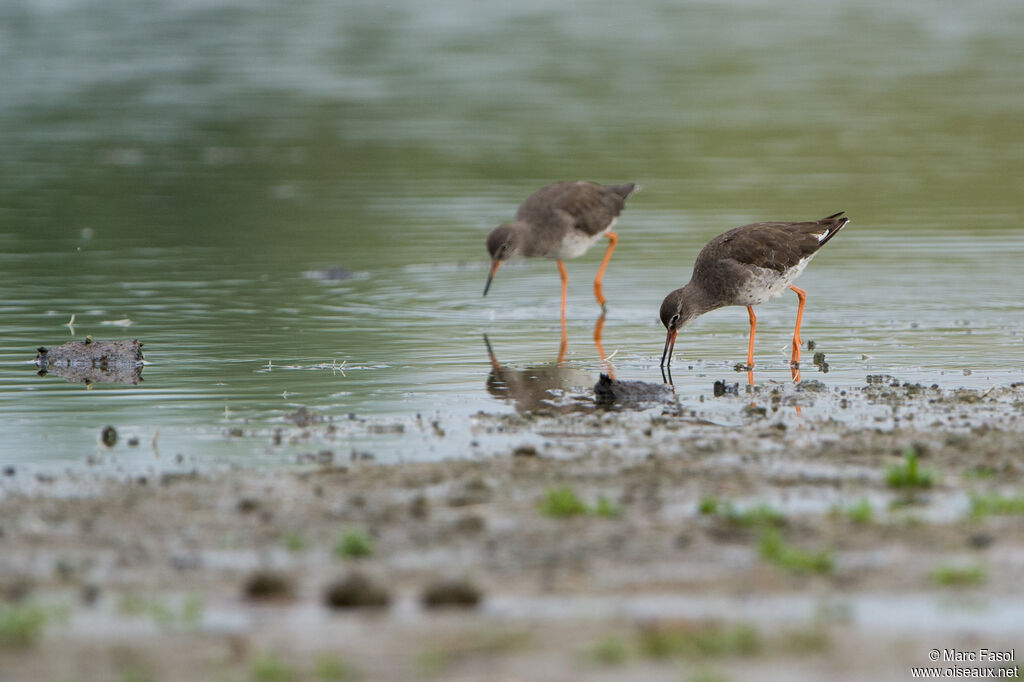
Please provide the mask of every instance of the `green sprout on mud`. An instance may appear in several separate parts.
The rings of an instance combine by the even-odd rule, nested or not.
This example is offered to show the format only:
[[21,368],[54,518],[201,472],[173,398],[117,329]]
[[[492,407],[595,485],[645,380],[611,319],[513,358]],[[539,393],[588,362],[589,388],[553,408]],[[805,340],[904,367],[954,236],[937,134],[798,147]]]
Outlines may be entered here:
[[785,525],[786,520],[784,515],[779,511],[765,504],[760,504],[742,511],[734,509],[730,504],[726,509],[724,517],[732,523],[742,526],[753,526],[757,527],[768,526],[779,527]]
[[972,495],[970,513],[972,517],[979,518],[991,515],[1013,516],[1024,515],[1024,495],[1008,496],[1002,496],[995,494],[987,494],[983,495]]
[[607,636],[596,643],[590,650],[590,655],[593,660],[603,665],[613,666],[622,665],[628,657],[629,653],[627,646],[619,637],[613,636]]
[[874,512],[869,500],[862,499],[855,504],[845,509],[837,505],[832,508],[831,514],[833,518],[839,518],[844,517],[851,523],[864,525],[869,524],[873,521]]
[[201,624],[204,611],[204,604],[201,596],[194,594],[188,594],[181,606],[180,611],[175,609],[162,599],[156,598],[146,598],[136,594],[122,595],[117,607],[119,612],[123,615],[131,617],[148,617],[161,628],[167,630],[178,628],[189,630],[194,630]]
[[284,547],[290,552],[297,553],[303,552],[309,548],[309,543],[300,533],[294,532],[289,532],[284,535],[283,540]]
[[581,515],[588,513],[588,507],[570,486],[560,486],[560,487],[548,489],[540,505],[540,510],[543,515],[560,518]]
[[580,498],[573,488],[567,485],[554,488],[549,488],[539,505],[540,512],[545,515],[556,518],[564,518],[589,514],[607,518],[616,518],[622,515],[622,507],[603,495],[599,497],[596,505],[590,506]]
[[987,574],[984,568],[978,565],[962,566],[943,565],[932,571],[930,577],[934,584],[944,587],[963,587],[981,584],[987,580]]
[[253,663],[251,668],[250,675],[252,682],[294,682],[296,679],[295,671],[279,658],[270,654],[261,654]]
[[616,518],[622,515],[622,507],[603,495],[598,498],[598,502],[593,511],[595,515],[606,518]]
[[785,542],[780,533],[775,530],[768,530],[761,534],[759,551],[762,558],[791,572],[799,574],[816,573],[823,574],[830,573],[834,567],[834,561],[832,553],[824,550],[818,551],[805,550]]
[[0,603],[0,645],[9,646],[28,646],[34,644],[40,636],[49,618],[49,612],[41,606],[17,604],[9,605]]
[[716,515],[718,512],[720,504],[718,498],[711,496],[701,498],[698,507],[698,511],[700,515]]
[[315,665],[315,675],[316,679],[326,682],[344,682],[358,678],[356,671],[350,663],[339,657],[325,654],[317,658]]
[[918,465],[919,455],[915,449],[907,449],[904,454],[904,463],[900,465],[892,465],[887,469],[886,478],[888,485],[895,488],[930,488],[933,483],[933,472],[919,469]]
[[337,557],[345,559],[367,557],[373,554],[374,548],[372,539],[365,531],[358,529],[349,529],[343,534],[335,545],[334,549],[334,553]]
[[639,644],[640,650],[647,656],[653,658],[687,657],[696,658],[731,656],[748,656],[756,654],[761,650],[762,644],[759,633],[754,627],[745,624],[729,625],[708,623],[646,627],[640,632]]
[[723,501],[713,497],[706,497],[699,500],[698,511],[701,515],[717,517],[733,525],[745,527],[780,527],[785,525],[786,519],[782,512],[766,504],[759,504],[742,510],[738,509],[729,501]]

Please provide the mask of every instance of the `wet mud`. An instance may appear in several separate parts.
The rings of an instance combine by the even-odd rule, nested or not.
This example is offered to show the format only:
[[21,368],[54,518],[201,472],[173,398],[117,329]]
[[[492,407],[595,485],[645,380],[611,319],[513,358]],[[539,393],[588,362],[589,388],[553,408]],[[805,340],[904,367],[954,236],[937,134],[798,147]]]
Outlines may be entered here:
[[[882,375],[845,388],[807,381],[797,387],[766,384],[708,396],[708,404],[733,411],[718,424],[693,403],[659,404],[644,410],[479,413],[470,427],[476,438],[499,437],[503,452],[438,462],[379,463],[371,457],[318,456],[278,469],[185,470],[152,477],[72,472],[26,485],[21,471],[0,479],[0,607],[22,630],[0,629],[0,668],[17,679],[119,680],[133,671],[150,679],[322,679],[326,659],[352,679],[427,680],[528,679],[749,679],[771,673],[776,679],[903,679],[936,648],[1018,648],[1024,610],[1024,523],[1024,384],[969,390],[919,385]],[[440,439],[449,425],[411,422],[396,434],[392,423],[368,418],[317,420],[308,412],[233,435],[284,450],[291,443],[341,453],[353,437]],[[808,419],[800,409],[827,404],[835,417]]]

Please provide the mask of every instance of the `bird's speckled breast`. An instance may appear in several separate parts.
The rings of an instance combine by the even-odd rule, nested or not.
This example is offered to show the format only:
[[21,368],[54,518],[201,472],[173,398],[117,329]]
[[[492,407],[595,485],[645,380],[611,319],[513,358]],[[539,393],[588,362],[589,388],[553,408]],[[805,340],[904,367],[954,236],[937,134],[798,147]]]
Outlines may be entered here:
[[562,259],[570,259],[578,257],[584,254],[593,244],[604,236],[604,234],[612,229],[617,221],[615,218],[603,231],[595,235],[589,235],[582,231],[577,229],[569,229],[562,240],[556,253],[551,257]]
[[813,254],[797,262],[796,266],[788,269],[781,273],[773,269],[747,265],[745,269],[748,275],[737,288],[735,295],[735,305],[757,305],[781,296],[802,272],[813,257]]

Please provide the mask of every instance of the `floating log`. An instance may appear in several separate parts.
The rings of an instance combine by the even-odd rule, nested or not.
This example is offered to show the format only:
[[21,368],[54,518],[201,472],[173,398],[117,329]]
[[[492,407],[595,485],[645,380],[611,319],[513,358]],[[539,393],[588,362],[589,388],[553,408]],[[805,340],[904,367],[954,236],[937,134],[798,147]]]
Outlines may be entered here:
[[138,384],[142,379],[141,375],[143,364],[142,343],[137,339],[114,341],[96,341],[89,337],[82,341],[72,341],[51,349],[39,346],[35,362],[40,376],[51,374],[65,378],[70,382],[81,382],[90,385],[94,383],[109,383]]

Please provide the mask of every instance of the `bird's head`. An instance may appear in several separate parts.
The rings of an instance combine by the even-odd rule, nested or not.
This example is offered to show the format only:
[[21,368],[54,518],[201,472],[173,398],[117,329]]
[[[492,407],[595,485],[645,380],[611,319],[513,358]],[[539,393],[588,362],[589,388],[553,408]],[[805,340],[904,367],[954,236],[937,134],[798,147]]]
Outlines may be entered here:
[[486,296],[494,276],[502,262],[521,254],[525,236],[525,224],[517,222],[503,224],[492,230],[487,239],[487,247],[492,259],[492,264],[483,295]]
[[673,291],[664,298],[660,310],[660,319],[667,331],[667,335],[661,363],[662,367],[666,365],[666,360],[670,365],[672,352],[678,331],[701,313],[691,304],[685,287]]

